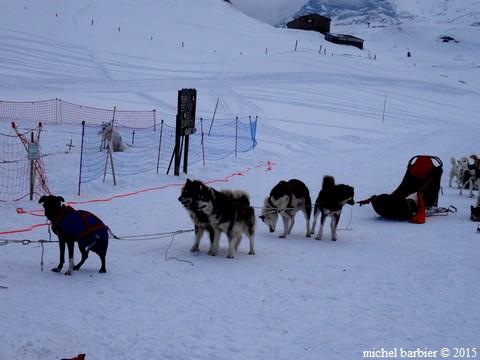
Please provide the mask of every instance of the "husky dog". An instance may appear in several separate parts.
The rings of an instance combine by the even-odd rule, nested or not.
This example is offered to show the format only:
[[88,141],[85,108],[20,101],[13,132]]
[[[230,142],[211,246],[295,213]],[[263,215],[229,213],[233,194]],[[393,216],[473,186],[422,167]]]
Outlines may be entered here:
[[[76,210],[69,206],[62,204],[64,197],[50,195],[42,196],[38,201],[43,205],[47,219],[51,221],[51,226],[54,233],[58,236],[60,252],[60,261],[57,267],[51,270],[55,272],[60,272],[65,261],[64,257],[65,245],[67,246],[69,258],[69,267],[65,275],[72,275],[74,270],[79,270],[87,258],[90,250],[96,253],[100,257],[101,263],[100,273],[106,273],[105,261],[108,245],[108,227],[97,217],[92,213],[82,210]],[[74,266],[74,243],[77,242],[82,256],[81,261]]]
[[269,196],[265,199],[260,218],[269,228],[270,232],[274,233],[279,214],[282,217],[284,228],[283,234],[278,237],[285,238],[291,231],[295,222],[295,216],[298,211],[302,211],[305,217],[306,223],[306,236],[310,237],[311,198],[308,189],[304,183],[297,179],[292,179],[288,181],[281,181],[276,185],[272,189]]
[[337,241],[337,236],[336,232],[342,209],[345,204],[354,205],[354,189],[350,186],[342,184],[336,185],[333,176],[328,176],[328,175],[323,178],[322,190],[320,191],[315,204],[314,216],[314,220],[312,228],[312,233],[314,233],[317,217],[321,213],[320,225],[318,233],[316,237],[317,240],[321,240],[323,232],[323,227],[327,216],[331,216],[331,231],[332,241]]
[[181,191],[181,195],[178,198],[187,211],[194,225],[195,237],[194,243],[191,249],[191,252],[198,252],[201,239],[206,230],[208,232],[210,239],[210,248],[209,253],[213,252],[214,229],[209,223],[208,216],[203,212],[196,209],[195,205],[197,201],[198,194],[203,193],[208,187],[200,181],[187,179]]
[[471,214],[470,218],[473,222],[474,221],[480,222],[480,193],[477,199],[475,207],[473,206],[471,206]]
[[449,174],[449,187],[452,187],[452,182],[455,177],[455,181],[456,180],[458,187],[460,187],[460,183],[461,173],[460,175],[461,169],[460,160],[456,160],[455,157],[451,157],[450,162],[451,160],[451,168]]
[[480,159],[476,155],[472,155],[469,157],[473,160],[473,164],[469,163],[467,158],[465,158],[465,165],[462,165],[461,172],[461,176],[460,195],[462,195],[462,191],[468,187],[469,189],[469,196],[473,197],[473,189],[479,189],[480,185]]
[[103,122],[101,129],[98,134],[102,135],[101,136],[101,140],[100,151],[107,149],[108,141],[111,141],[112,147],[113,152],[121,152],[125,150],[125,147],[123,143],[122,138],[118,130],[114,128],[112,122]]
[[218,191],[211,187],[203,185],[197,195],[196,200],[193,206],[196,211],[203,214],[208,218],[208,225],[212,227],[214,233],[212,246],[208,254],[213,256],[217,255],[221,233],[226,233],[228,240],[228,251],[227,258],[234,258],[234,255],[237,250],[241,240],[242,233],[245,233],[249,239],[250,247],[249,255],[255,255],[254,247],[255,219],[254,209],[250,205],[249,196],[245,192],[239,191],[227,191],[229,190]]

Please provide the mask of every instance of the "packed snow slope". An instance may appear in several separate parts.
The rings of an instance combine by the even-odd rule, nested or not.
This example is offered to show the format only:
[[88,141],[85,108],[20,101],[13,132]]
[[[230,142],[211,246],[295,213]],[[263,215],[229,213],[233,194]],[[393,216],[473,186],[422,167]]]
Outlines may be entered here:
[[[206,256],[208,239],[204,239],[197,254],[191,254],[192,232],[152,241],[110,241],[106,274],[98,274],[99,260],[94,253],[72,278],[48,271],[59,261],[57,245],[45,244],[44,271],[39,270],[41,247],[10,244],[0,247],[0,359],[58,359],[86,352],[87,359],[362,359],[369,349],[449,349],[478,347],[480,292],[478,286],[480,237],[468,215],[475,200],[448,186],[449,158],[478,154],[480,99],[480,29],[461,22],[441,24],[427,12],[424,21],[404,21],[401,26],[371,27],[356,25],[336,28],[365,38],[365,50],[326,43],[320,34],[274,28],[247,17],[222,0],[110,0],[98,1],[0,1],[0,100],[31,101],[58,97],[82,105],[129,110],[157,109],[160,114],[176,114],[177,89],[195,87],[198,92],[198,112],[211,115],[219,97],[218,117],[259,115],[256,150],[220,161],[190,167],[188,176],[205,181],[218,180],[212,187],[247,190],[257,213],[270,189],[281,179],[299,178],[307,184],[314,202],[325,174],[335,175],[337,182],[355,186],[355,200],[393,191],[403,177],[408,160],[416,154],[438,155],[444,162],[443,192],[439,198],[439,206],[456,205],[458,213],[428,218],[423,226],[380,219],[369,206],[344,207],[338,241],[331,242],[328,222],[322,242],[305,236],[305,221],[299,215],[290,237],[281,240],[258,220],[255,240],[256,256],[249,256],[245,238],[233,260],[225,258],[228,240],[222,236],[219,257]],[[96,213],[120,236],[170,232],[194,227],[177,198],[186,177],[151,174],[119,178],[115,188],[110,178],[85,185],[82,197],[76,196],[80,147],[64,154],[69,139],[79,145],[80,125],[46,125],[42,139],[46,170],[51,190],[71,202],[104,199],[149,188],[162,188],[108,201],[74,205]],[[39,210],[39,203],[26,201],[0,203],[0,232],[19,229],[43,222],[45,218],[16,213],[16,208]],[[48,239],[46,226],[29,232],[7,235],[0,239]],[[460,42],[443,43],[438,38],[447,33]],[[11,133],[8,122],[0,120],[0,133]],[[20,123],[23,130],[34,124]]]

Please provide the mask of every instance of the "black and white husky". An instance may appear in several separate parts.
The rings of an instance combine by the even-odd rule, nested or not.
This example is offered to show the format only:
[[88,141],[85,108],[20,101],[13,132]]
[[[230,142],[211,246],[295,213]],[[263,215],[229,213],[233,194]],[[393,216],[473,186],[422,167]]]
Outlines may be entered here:
[[191,249],[192,252],[198,252],[200,241],[206,231],[210,236],[210,247],[208,254],[214,256],[218,254],[220,236],[222,232],[227,235],[229,243],[228,258],[233,258],[237,250],[240,243],[242,234],[245,233],[249,239],[250,243],[250,248],[249,255],[254,255],[255,214],[253,209],[250,205],[249,197],[246,193],[239,191],[233,191],[226,190],[218,191],[197,180],[190,181],[188,178],[182,189],[182,193],[178,199],[187,210],[195,226],[195,242]]
[[196,202],[194,206],[197,211],[204,214],[208,218],[208,223],[213,229],[214,234],[212,247],[208,254],[215,256],[218,252],[221,233],[226,233],[228,240],[228,251],[227,258],[234,258],[234,255],[238,248],[243,234],[248,237],[250,246],[249,255],[255,255],[254,245],[255,223],[255,215],[253,207],[250,206],[250,202],[248,194],[242,191],[232,191],[226,190],[218,191],[211,187],[205,186],[198,194],[196,198]]
[[316,237],[317,240],[321,240],[323,232],[323,228],[325,220],[329,215],[331,218],[331,231],[332,241],[337,241],[337,236],[336,232],[342,209],[345,204],[354,205],[354,189],[350,186],[342,184],[336,185],[333,176],[328,176],[328,175],[323,178],[322,188],[315,203],[314,218],[312,229],[312,233],[314,233],[317,218],[319,214],[321,214],[320,225],[318,233]]
[[198,252],[201,239],[206,231],[209,235],[210,241],[210,248],[209,253],[211,253],[213,249],[214,231],[213,227],[209,223],[208,216],[203,212],[196,209],[196,203],[199,194],[207,191],[208,187],[200,181],[187,179],[181,191],[181,193],[178,199],[186,209],[194,225],[195,236],[194,243],[191,249],[191,252]]
[[281,181],[276,185],[272,189],[269,196],[265,198],[260,218],[269,228],[270,232],[274,232],[275,230],[279,215],[282,217],[284,228],[283,234],[278,237],[285,238],[291,231],[295,222],[295,215],[299,210],[304,214],[306,222],[306,236],[310,237],[311,200],[309,190],[303,182],[297,179],[292,179],[288,181]]

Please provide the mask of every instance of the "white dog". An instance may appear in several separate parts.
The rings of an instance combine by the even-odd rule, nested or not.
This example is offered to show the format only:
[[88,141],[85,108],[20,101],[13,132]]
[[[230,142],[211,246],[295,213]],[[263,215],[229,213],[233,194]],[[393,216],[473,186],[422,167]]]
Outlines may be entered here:
[[459,188],[461,183],[460,178],[460,172],[461,168],[460,164],[460,160],[458,161],[454,158],[456,157],[451,157],[451,167],[449,175],[449,187],[452,187],[452,182],[455,177],[455,179]]
[[102,127],[99,133],[101,136],[101,140],[100,151],[107,148],[108,141],[111,141],[112,147],[113,152],[121,152],[125,150],[125,147],[123,143],[122,138],[120,134],[117,129],[113,128],[112,122],[103,122]]

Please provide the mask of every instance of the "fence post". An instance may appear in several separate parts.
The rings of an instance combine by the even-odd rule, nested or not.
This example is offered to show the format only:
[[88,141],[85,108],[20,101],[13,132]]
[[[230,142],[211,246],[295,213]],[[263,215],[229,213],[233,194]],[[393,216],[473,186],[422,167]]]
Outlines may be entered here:
[[58,114],[59,120],[58,120],[61,125],[63,122],[63,117],[64,119],[63,113],[63,109],[62,100],[60,99],[58,99]]
[[250,130],[252,142],[252,146],[254,149],[255,145],[255,141],[253,133],[253,126],[250,114],[249,116]]
[[79,177],[78,186],[78,196],[80,196],[81,188],[81,179],[82,175],[83,157],[84,141],[85,125],[85,121],[82,121],[82,129],[81,144],[80,163]]
[[238,116],[236,116],[235,123],[235,158],[237,157],[237,153],[238,139]]
[[294,51],[296,52],[297,51],[298,41],[299,40],[296,40],[295,47]]
[[133,130],[132,135],[132,145],[134,145],[135,137],[135,130]]
[[208,134],[209,137],[211,132],[211,131],[215,117],[219,101],[219,99],[218,97],[216,103],[215,107],[214,112],[210,126]]
[[[154,127],[154,131],[156,131],[156,109],[153,109],[153,117]],[[163,123],[163,120],[162,121]]]
[[201,138],[202,154],[203,164],[205,167],[205,157],[204,140],[203,122],[203,118],[201,116],[200,120],[201,130]]
[[382,124],[384,123],[385,115],[386,108],[387,98],[387,92],[385,95],[383,110],[382,119]]
[[58,118],[59,116],[58,111],[59,113],[59,109],[58,98],[56,98],[55,101],[55,123],[58,124],[59,124]]
[[160,135],[158,151],[157,163],[157,167],[156,171],[158,175],[159,169],[160,157],[161,151],[161,147],[163,131],[163,124],[164,122],[162,118],[161,122]]
[[[29,199],[32,200],[33,200],[34,189],[35,185],[34,186],[35,182],[34,161],[36,160],[30,159],[30,188],[29,195],[30,193]],[[33,143],[34,143],[34,134],[32,131],[31,135],[31,139],[30,142]]]
[[255,128],[253,133],[254,143],[254,148],[257,144],[256,137],[256,132],[258,125],[258,114],[255,119]]

